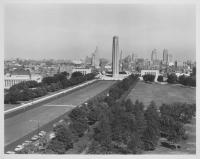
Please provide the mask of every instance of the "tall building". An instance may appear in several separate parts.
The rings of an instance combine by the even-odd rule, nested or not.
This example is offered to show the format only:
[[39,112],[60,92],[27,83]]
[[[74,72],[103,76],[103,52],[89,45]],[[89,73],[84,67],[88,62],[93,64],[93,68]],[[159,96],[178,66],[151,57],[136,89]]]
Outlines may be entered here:
[[156,61],[157,59],[157,50],[155,48],[152,52],[151,57],[151,61]]
[[99,68],[99,59],[98,52],[98,48],[97,46],[93,54],[92,55],[92,66],[96,67],[94,68]]
[[175,64],[175,68],[177,68],[178,64],[177,60],[176,59],[174,66]]
[[119,61],[118,57],[119,51],[119,47],[118,36],[114,36],[113,38],[112,51],[112,69],[113,77],[118,77],[119,73]]
[[92,58],[87,56],[86,55],[85,61],[85,65],[91,65],[92,63]]
[[168,51],[169,50],[165,49],[163,51],[163,63],[166,64],[168,63]]
[[92,53],[92,63],[91,61],[92,65],[93,66],[95,67],[95,55],[96,54]]
[[172,54],[168,54],[168,59],[169,63],[173,62],[173,55]]
[[119,67],[121,68],[119,68],[121,73],[122,70],[123,72],[122,63],[122,51],[121,49],[120,58],[119,64],[120,62],[119,66],[120,65]]
[[133,52],[132,55],[131,61],[134,62],[135,62],[135,56]]

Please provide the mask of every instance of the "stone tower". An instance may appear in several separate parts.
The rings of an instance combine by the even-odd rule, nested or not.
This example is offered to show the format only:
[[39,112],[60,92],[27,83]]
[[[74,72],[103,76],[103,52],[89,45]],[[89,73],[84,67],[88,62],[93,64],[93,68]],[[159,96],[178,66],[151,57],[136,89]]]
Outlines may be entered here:
[[113,77],[116,78],[119,76],[119,56],[118,58],[119,54],[119,47],[118,36],[114,36],[113,38],[112,53],[112,69]]

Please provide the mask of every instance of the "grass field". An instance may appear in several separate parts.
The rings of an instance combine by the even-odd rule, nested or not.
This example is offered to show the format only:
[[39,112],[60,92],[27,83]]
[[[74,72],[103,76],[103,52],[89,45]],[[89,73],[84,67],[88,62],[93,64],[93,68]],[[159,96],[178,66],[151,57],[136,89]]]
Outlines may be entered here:
[[[196,103],[196,88],[187,87],[179,85],[173,85],[169,84],[163,85],[154,83],[150,84],[140,81],[139,81],[136,86],[136,87],[132,89],[132,90],[127,97],[128,98],[129,98],[134,102],[138,99],[141,103],[142,101],[146,108],[150,103],[153,99],[158,107],[159,106],[163,103],[170,103],[179,102],[192,103]],[[168,148],[163,147],[159,145],[158,145],[154,151],[146,151],[142,154],[195,154],[196,152],[196,118],[193,118],[191,122],[191,123],[186,124],[184,125],[185,129],[188,133],[188,138],[189,139],[180,141],[179,144],[181,145],[181,149],[177,150],[172,150]]]
[[184,87],[185,86],[176,85],[172,85],[168,84],[164,85],[154,83],[150,84],[141,81],[140,80],[134,89],[132,89],[132,90],[127,97],[128,98],[129,98],[134,102],[138,99],[141,103],[142,101],[145,106],[148,106],[153,99],[158,107],[159,106],[163,103],[185,102],[188,103],[196,103],[196,88]]

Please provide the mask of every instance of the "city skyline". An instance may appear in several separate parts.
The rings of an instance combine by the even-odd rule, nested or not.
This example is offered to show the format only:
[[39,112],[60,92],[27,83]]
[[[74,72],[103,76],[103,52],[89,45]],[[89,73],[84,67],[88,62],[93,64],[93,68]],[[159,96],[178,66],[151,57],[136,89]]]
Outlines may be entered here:
[[[195,7],[192,5],[145,5],[138,4],[128,5],[117,5],[112,4],[102,5],[92,4],[86,5],[58,4],[54,5],[50,4],[28,4],[24,5],[16,4],[8,4],[5,9],[5,58],[16,58],[43,59],[67,59],[76,60],[83,59],[94,51],[95,47],[98,46],[99,58],[105,57],[111,61],[112,43],[112,37],[115,35],[119,36],[120,40],[119,50],[123,50],[123,55],[124,57],[132,53],[134,53],[141,57],[150,59],[151,53],[155,47],[157,51],[158,59],[162,58],[163,49],[166,48],[173,57],[174,60],[195,60]],[[100,13],[103,8],[104,12]]]

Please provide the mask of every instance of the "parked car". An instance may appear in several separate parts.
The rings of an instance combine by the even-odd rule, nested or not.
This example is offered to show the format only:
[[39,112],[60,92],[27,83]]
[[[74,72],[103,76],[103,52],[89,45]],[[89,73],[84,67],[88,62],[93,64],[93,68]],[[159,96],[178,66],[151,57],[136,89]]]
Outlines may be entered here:
[[29,140],[25,140],[27,141],[24,141],[24,143],[28,143],[29,144],[33,142]]
[[161,144],[162,146],[172,149],[177,149],[182,147],[178,144],[168,141],[162,141]]
[[21,144],[24,146],[30,145],[28,144],[30,143],[25,143],[25,142]]
[[39,136],[38,135],[34,135],[31,139],[33,141],[35,141],[39,139]]
[[15,154],[15,152],[13,151],[7,151],[6,154]]
[[49,133],[49,138],[52,139],[56,137],[55,133],[51,133],[50,135]]
[[41,137],[45,136],[46,134],[46,132],[44,131],[40,131],[38,135]]
[[20,145],[16,146],[17,147],[13,150],[17,152],[22,150],[24,147],[23,145]]

